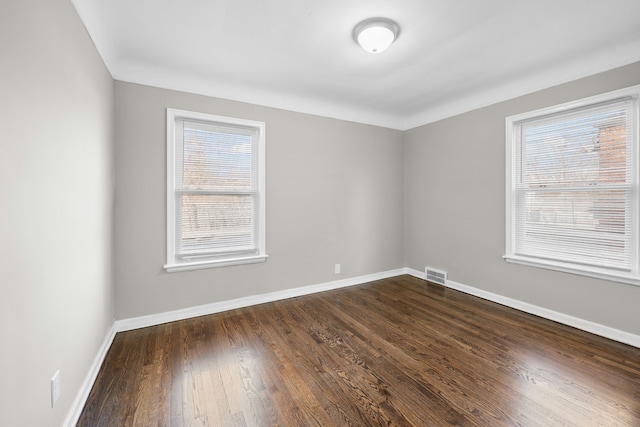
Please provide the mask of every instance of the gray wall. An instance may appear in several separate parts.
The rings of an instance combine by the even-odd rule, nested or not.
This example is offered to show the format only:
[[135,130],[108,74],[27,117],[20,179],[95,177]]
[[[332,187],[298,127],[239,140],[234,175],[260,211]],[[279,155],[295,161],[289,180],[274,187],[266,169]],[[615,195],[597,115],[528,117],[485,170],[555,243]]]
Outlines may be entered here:
[[[119,82],[114,85],[69,0],[4,0],[0,10],[0,123],[2,151],[0,158],[0,234],[3,275],[0,304],[0,425],[58,426],[66,416],[115,317],[123,319],[395,269],[405,266],[420,270],[427,264],[448,270],[452,280],[640,335],[637,317],[640,287],[603,281],[505,263],[501,258],[504,248],[504,116],[640,83],[639,63],[404,132]],[[265,263],[176,273],[165,273],[165,108],[188,109],[267,122],[267,250],[271,258]],[[58,368],[61,372],[62,396],[55,409],[50,408],[49,379]],[[333,275],[334,263],[342,264],[342,275]],[[114,202],[114,178],[119,187]]]
[[625,87],[640,84],[640,62],[631,65],[480,109],[405,132],[405,266],[422,271],[426,265],[446,270],[453,281],[635,334],[640,334],[639,307],[640,287],[507,263],[503,260],[505,236],[505,117],[512,115]]
[[[0,426],[59,426],[67,414],[114,319],[113,273],[112,256],[114,170],[114,84],[69,0],[3,0],[0,7],[0,165],[0,261],[2,268],[0,310]],[[50,379],[58,368],[61,373],[61,398],[52,410],[50,403]]]
[[[403,169],[402,132],[393,130],[184,93],[125,83],[116,82],[116,176],[117,180],[115,249],[116,317],[120,319],[156,313],[390,270],[403,267]],[[166,136],[166,111],[169,107],[266,122],[267,250],[269,258],[265,263],[172,273],[166,273],[162,267],[166,260]],[[334,275],[335,263],[342,265],[342,274]]]

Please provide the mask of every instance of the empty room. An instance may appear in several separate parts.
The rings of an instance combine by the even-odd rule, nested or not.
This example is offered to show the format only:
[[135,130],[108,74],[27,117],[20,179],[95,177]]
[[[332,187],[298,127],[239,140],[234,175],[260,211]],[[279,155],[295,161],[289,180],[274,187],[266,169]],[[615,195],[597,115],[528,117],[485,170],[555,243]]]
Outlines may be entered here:
[[0,426],[640,426],[640,14],[638,0],[475,1],[427,0],[182,0],[3,0],[0,4],[0,127],[2,138],[0,232],[3,274],[0,302]]

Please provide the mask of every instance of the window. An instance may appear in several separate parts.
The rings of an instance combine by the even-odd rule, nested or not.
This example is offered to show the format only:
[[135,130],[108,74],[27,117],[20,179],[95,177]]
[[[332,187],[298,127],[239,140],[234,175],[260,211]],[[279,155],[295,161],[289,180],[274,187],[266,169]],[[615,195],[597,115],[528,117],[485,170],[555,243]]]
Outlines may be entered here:
[[176,271],[265,261],[265,123],[172,109],[167,109],[167,263],[164,268],[168,271]]
[[506,118],[506,260],[524,264],[640,285],[639,260],[639,208],[638,204],[639,184],[638,99],[640,95],[640,85],[595,97]]

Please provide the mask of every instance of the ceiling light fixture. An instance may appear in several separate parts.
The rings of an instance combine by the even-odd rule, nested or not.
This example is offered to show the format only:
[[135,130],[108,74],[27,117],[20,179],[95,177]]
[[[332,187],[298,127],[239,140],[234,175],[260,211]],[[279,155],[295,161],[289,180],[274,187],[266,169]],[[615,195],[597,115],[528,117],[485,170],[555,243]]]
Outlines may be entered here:
[[389,47],[397,38],[400,32],[400,28],[397,23],[387,18],[376,17],[367,19],[359,23],[353,30],[353,39],[366,51],[372,53],[380,53]]

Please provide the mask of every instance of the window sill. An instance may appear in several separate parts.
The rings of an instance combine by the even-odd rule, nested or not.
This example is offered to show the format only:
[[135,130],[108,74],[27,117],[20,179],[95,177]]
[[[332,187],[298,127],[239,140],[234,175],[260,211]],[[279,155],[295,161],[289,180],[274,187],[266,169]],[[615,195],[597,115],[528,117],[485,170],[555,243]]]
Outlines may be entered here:
[[256,255],[254,256],[222,259],[216,260],[197,261],[169,264],[164,265],[164,269],[168,272],[174,272],[203,269],[223,267],[237,265],[258,263],[265,262],[269,255]]
[[504,255],[503,259],[508,262],[557,271],[596,278],[632,285],[640,286],[640,277],[635,276],[630,273],[587,266],[577,267],[575,265],[559,262],[550,261],[512,255]]

